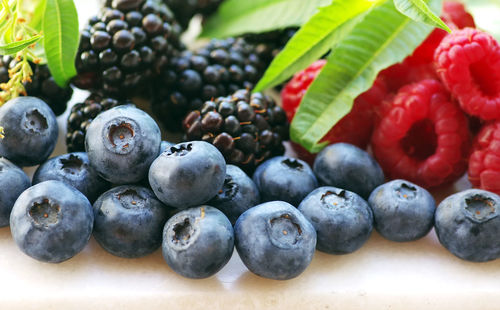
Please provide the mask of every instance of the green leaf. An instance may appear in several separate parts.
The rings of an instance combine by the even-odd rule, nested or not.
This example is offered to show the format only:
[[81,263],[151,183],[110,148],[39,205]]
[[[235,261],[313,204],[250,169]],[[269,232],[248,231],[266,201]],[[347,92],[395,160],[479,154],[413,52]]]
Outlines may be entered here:
[[76,71],[74,62],[79,42],[78,19],[76,8],[72,0],[46,0],[46,3],[42,27],[44,35],[44,42],[45,52],[47,59],[47,63],[56,83],[62,87],[66,86],[70,78],[76,75]]
[[20,51],[21,51],[31,45],[34,44],[42,38],[42,36],[41,35],[37,35],[27,39],[10,43],[4,45],[0,45],[0,55],[13,55]]
[[256,86],[254,91],[260,91],[278,85],[289,78],[296,72],[302,70],[329,51],[336,42],[355,25],[359,21],[355,18],[362,13],[367,11],[373,4],[373,2],[362,0],[334,0],[330,5],[322,8],[305,24],[301,28],[291,39],[281,53],[276,56],[262,78]]
[[[30,6],[35,6],[32,8],[32,17],[29,21],[29,26],[37,30],[41,30],[42,26],[42,22],[44,14],[44,10],[46,5],[46,0],[39,0],[34,3],[29,3]],[[25,4],[25,2],[22,3]]]
[[316,12],[319,7],[330,4],[332,0],[252,0],[248,1],[236,0],[226,0],[222,4],[216,14],[207,21],[200,36],[210,38],[235,36],[247,33],[256,33],[285,28],[293,26],[300,26],[305,22]]
[[398,11],[412,19],[418,22],[422,22],[434,27],[438,27],[448,32],[451,32],[451,29],[430,9],[427,5],[426,1],[422,0],[394,0],[395,7]]
[[[387,0],[382,5],[372,8],[360,22],[333,48],[328,58],[327,63],[307,91],[292,122],[290,132],[292,140],[299,143],[311,152],[318,152],[326,143],[317,144],[331,128],[335,124],[350,111],[355,98],[371,86],[379,71],[394,63],[401,61],[419,45],[433,28],[425,24],[415,22],[397,11],[392,0]],[[438,0],[432,0],[431,4],[434,8],[442,3]]]

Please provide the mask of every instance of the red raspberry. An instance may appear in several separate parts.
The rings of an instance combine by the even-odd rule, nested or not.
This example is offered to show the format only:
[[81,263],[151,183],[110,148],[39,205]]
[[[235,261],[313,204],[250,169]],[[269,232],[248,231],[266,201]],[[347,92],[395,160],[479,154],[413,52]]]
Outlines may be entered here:
[[286,113],[288,118],[289,122],[291,122],[302,99],[310,85],[326,63],[326,60],[322,59],[316,61],[307,68],[300,72],[295,74],[293,78],[285,85],[281,92],[282,106]]
[[473,151],[469,160],[468,177],[473,186],[500,194],[500,122],[497,121],[484,126],[476,137],[474,142]]
[[[452,1],[443,1],[443,9],[441,17],[446,24],[452,29],[461,29],[467,27],[475,28],[475,24],[473,18],[465,9],[464,5],[458,2]],[[436,27],[431,33],[412,54],[408,59],[412,64],[416,64],[433,63],[433,56],[436,49],[447,33],[446,31]]]
[[431,79],[404,86],[394,98],[390,109],[375,129],[372,138],[372,148],[374,154],[387,176],[392,179],[399,178],[405,179],[428,188],[433,187],[455,180],[465,173],[469,144],[469,134],[465,115],[455,104],[450,101],[449,95],[439,81]]
[[418,64],[409,62],[407,57],[402,63],[395,64],[380,72],[378,79],[383,79],[385,83],[388,95],[374,108],[374,122],[376,126],[384,116],[387,111],[391,109],[394,97],[401,88],[409,84],[415,83],[425,79],[438,79],[433,64],[425,63]]
[[379,75],[385,80],[388,92],[397,93],[401,87],[420,81],[424,79],[438,79],[436,72],[432,63],[424,63],[420,64],[412,63],[407,57],[403,62],[395,64],[380,72]]
[[[329,143],[342,142],[346,142],[356,145],[361,148],[366,148],[371,136],[373,125],[373,107],[383,99],[386,93],[385,84],[380,80],[375,82],[371,89],[357,97],[350,112],[344,117],[322,138],[321,142],[328,141]],[[327,61],[319,60],[314,63],[308,68],[298,73],[286,84],[281,93],[282,105],[290,121],[295,114],[296,110],[309,86]],[[295,144],[292,144],[297,154],[302,158],[307,158],[309,154]]]
[[475,23],[472,15],[467,12],[465,8],[464,4],[454,1],[444,1],[443,4],[442,18],[446,24],[452,23],[459,29],[468,27],[475,28]]
[[440,44],[435,53],[434,58],[437,72],[444,84],[458,100],[462,108],[468,113],[479,117],[485,120],[497,119],[500,118],[500,47],[497,41],[490,35],[482,31],[471,28],[465,28],[453,32],[447,35]]

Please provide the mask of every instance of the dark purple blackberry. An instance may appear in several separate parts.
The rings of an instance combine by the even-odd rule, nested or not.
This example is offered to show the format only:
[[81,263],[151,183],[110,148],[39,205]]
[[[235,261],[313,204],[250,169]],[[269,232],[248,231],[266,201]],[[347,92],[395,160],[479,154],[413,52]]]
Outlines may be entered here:
[[[73,92],[72,88],[68,86],[64,88],[62,88],[57,85],[50,72],[47,65],[38,65],[31,62],[30,63],[33,74],[31,78],[31,82],[25,82],[24,85],[26,92],[28,96],[38,97],[48,104],[53,111],[55,115],[61,115],[66,109],[67,103],[71,98]],[[8,70],[13,68],[18,63],[9,56],[2,56],[0,59],[0,83],[7,83],[9,79],[9,75]]]
[[84,145],[87,128],[95,117],[102,112],[110,109],[116,106],[124,104],[132,104],[128,101],[122,101],[112,98],[103,96],[98,93],[92,93],[83,103],[76,103],[72,108],[67,120],[67,126],[66,143],[68,152],[76,152],[85,151]]
[[196,110],[189,113],[184,120],[183,124],[186,140],[202,140],[213,144],[222,152],[228,164],[235,164],[247,172],[251,172],[262,162],[272,156],[281,155],[285,152],[282,142],[288,138],[288,125],[286,115],[283,109],[274,102],[271,98],[260,93],[251,94],[249,90],[242,89],[227,97],[220,97],[212,101],[205,102],[200,110]]
[[76,86],[85,89],[102,89],[104,93],[117,97],[122,97],[132,95],[140,91],[141,87],[150,82],[152,78],[159,74],[172,56],[182,48],[179,38],[182,30],[168,7],[159,0],[114,0],[108,2],[102,11],[101,15],[90,19],[88,24],[81,33],[79,50],[76,57],[77,77],[72,81]]
[[177,131],[181,129],[181,123],[188,111],[200,109],[205,101],[232,94],[238,89],[247,88],[251,89],[259,79],[265,69],[265,65],[256,54],[255,47],[247,43],[242,39],[235,39],[231,38],[223,40],[213,40],[207,45],[195,51],[184,51],[177,57],[172,58],[167,69],[158,80],[153,90],[154,96],[152,103],[153,111],[166,129]]
[[192,17],[197,14],[201,14],[202,16],[206,17],[210,15],[215,12],[223,0],[163,0],[172,11],[173,11],[176,18],[184,28],[187,28]]
[[260,58],[268,64],[270,64],[274,58],[285,46],[290,39],[294,36],[298,29],[293,27],[280,30],[255,34],[249,34],[244,36],[245,40],[250,43],[255,45],[258,54]]

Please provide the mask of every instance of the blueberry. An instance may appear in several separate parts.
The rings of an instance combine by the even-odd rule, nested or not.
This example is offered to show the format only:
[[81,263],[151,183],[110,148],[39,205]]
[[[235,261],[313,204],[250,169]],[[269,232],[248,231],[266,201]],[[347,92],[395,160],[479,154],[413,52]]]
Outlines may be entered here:
[[316,248],[321,251],[332,254],[347,254],[353,252],[361,247],[370,237],[373,227],[373,216],[370,208],[367,202],[357,194],[349,191],[333,187],[320,187],[311,192],[300,204],[298,208],[311,223],[317,231],[317,243]]
[[246,211],[237,220],[235,226],[235,246],[242,261],[250,271],[262,277],[280,280],[290,279],[296,277],[303,272],[310,263],[313,257],[316,245],[316,231],[310,222],[293,206],[286,202],[280,201],[274,201],[261,204]]
[[100,196],[94,204],[94,216],[95,218],[93,235],[99,244],[107,251],[114,255],[127,258],[133,258],[145,256],[153,252],[160,247],[162,240],[162,231],[169,214],[168,208],[161,203],[154,195],[152,191],[144,187],[129,185],[123,185],[111,189]]
[[75,152],[57,156],[50,159],[38,167],[33,176],[33,185],[48,180],[58,180],[68,184],[74,187],[84,194],[92,204],[109,186],[109,183],[100,177],[97,173],[94,168],[90,166],[87,154],[84,152]]
[[259,190],[263,202],[276,200],[285,201],[297,207],[302,200],[313,190],[318,187],[318,182],[310,166],[305,162],[298,159],[282,156],[278,156],[270,159],[261,164],[256,170],[253,176],[253,179]]
[[215,197],[208,202],[208,204],[222,211],[228,218],[233,225],[239,216],[248,209],[260,203],[260,197],[258,189],[250,177],[242,170],[238,166],[232,165],[226,165],[226,175],[222,189],[219,192]]
[[210,206],[200,206],[181,211],[168,220],[164,227],[162,249],[163,256],[168,265],[177,273],[188,278],[206,278],[212,276],[225,266],[231,257],[234,249],[234,234],[232,225],[224,214],[217,209]]
[[15,202],[21,193],[29,187],[30,187],[31,183],[29,178],[23,170],[15,165],[5,158],[0,158],[0,227],[8,226],[10,214]]
[[471,189],[451,195],[445,199],[438,205],[435,216],[435,230],[441,244],[453,254],[462,259],[475,262],[482,262],[496,259],[500,257],[500,244],[497,239],[500,234],[500,196],[487,191],[476,189]]
[[175,145],[175,143],[173,143],[163,140],[162,142],[161,140],[160,147],[160,154],[164,152],[168,148]]
[[35,185],[24,191],[17,200],[10,215],[10,227],[13,238],[19,248],[26,254],[39,261],[57,263],[67,260],[81,251],[89,241],[92,231],[94,218],[91,204],[85,196],[73,187],[60,181],[50,180]]
[[375,229],[386,239],[399,242],[413,241],[424,237],[432,229],[436,207],[434,199],[430,193],[425,189],[405,180],[394,180],[377,187],[371,194],[368,201],[373,211]]
[[192,141],[179,144],[171,147],[161,154],[151,165],[149,172],[149,181],[152,188],[158,198],[167,205],[182,209],[187,208],[205,203],[216,195],[223,185],[226,172],[226,164],[223,156],[217,148],[207,142],[199,141]]
[[129,104],[115,107],[100,114],[91,122],[87,130],[85,141],[85,147],[91,164],[105,180],[115,184],[135,183],[141,181],[147,174],[150,165],[158,155],[160,150],[161,135],[159,127],[147,113]]
[[382,170],[378,163],[365,151],[353,145],[345,143],[335,143],[324,148],[317,156],[314,162],[313,169],[321,185],[326,186],[332,186],[352,191],[356,193],[367,200],[373,189],[384,182],[384,175]]
[[19,97],[6,102],[0,109],[0,123],[5,132],[5,137],[0,140],[0,156],[4,156],[19,166],[33,166],[42,163],[47,159],[54,149],[57,141],[58,133],[58,127],[56,117],[51,109],[46,103],[39,99],[34,97]]

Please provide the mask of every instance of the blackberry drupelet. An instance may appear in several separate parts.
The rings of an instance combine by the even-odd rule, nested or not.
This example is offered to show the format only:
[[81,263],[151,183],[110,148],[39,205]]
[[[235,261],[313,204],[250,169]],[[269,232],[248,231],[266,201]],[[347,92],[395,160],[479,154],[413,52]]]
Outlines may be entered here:
[[223,0],[163,0],[169,7],[173,11],[176,18],[184,28],[187,28],[192,17],[197,14],[201,14],[204,18],[208,16],[215,12]]
[[76,57],[77,77],[72,81],[76,86],[85,89],[103,89],[105,93],[114,96],[129,96],[140,91],[143,86],[159,73],[173,55],[183,47],[179,40],[182,29],[175,19],[172,12],[159,0],[113,0],[104,7],[100,16],[91,18],[88,24],[81,33],[79,50]]
[[227,97],[220,97],[215,100],[205,102],[200,110],[191,111],[186,117],[183,123],[187,140],[202,140],[212,143],[221,151],[225,158],[227,163],[237,165],[249,174],[262,162],[272,156],[284,154],[283,140],[288,139],[288,125],[286,115],[283,109],[277,105],[271,98],[260,93],[251,94],[249,90],[242,89]]
[[72,108],[67,121],[67,126],[66,143],[68,152],[84,152],[85,150],[84,144],[87,128],[95,117],[102,112],[110,109],[116,106],[124,104],[132,104],[128,101],[122,101],[112,98],[103,96],[102,94],[96,93],[92,93],[84,102],[75,104]]
[[[40,98],[51,108],[56,116],[61,115],[66,109],[67,103],[71,98],[73,92],[72,88],[68,86],[64,88],[58,86],[52,76],[47,65],[40,65],[30,62],[31,67],[33,74],[31,78],[32,82],[25,82],[24,85],[27,95]],[[4,56],[0,58],[0,83],[7,83],[9,79],[9,74],[8,70],[13,68],[18,62],[9,56]]]
[[181,122],[189,111],[200,109],[205,101],[232,94],[237,90],[245,88],[252,89],[264,71],[265,65],[257,55],[254,46],[241,39],[230,38],[223,40],[213,40],[205,46],[195,51],[184,51],[177,57],[172,58],[167,70],[164,71],[154,87],[154,98],[152,104],[153,111],[166,129],[173,131],[181,131]]

